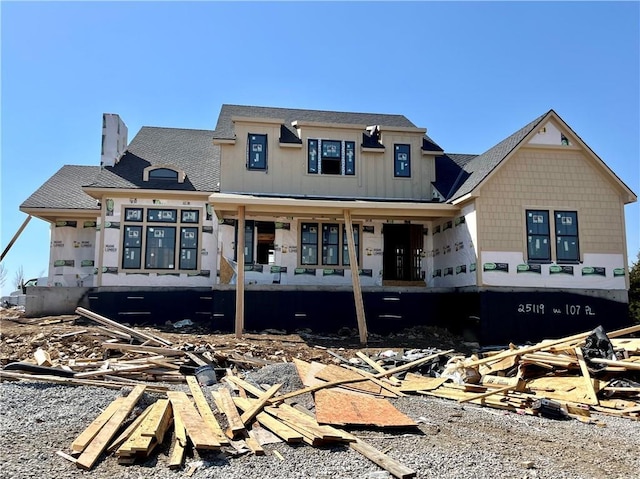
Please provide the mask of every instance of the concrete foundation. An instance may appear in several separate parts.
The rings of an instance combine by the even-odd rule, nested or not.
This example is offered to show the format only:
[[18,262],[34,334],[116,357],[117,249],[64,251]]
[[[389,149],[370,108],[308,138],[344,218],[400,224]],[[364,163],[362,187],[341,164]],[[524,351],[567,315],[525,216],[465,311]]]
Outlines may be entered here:
[[28,287],[26,290],[25,312],[27,317],[37,317],[68,314],[74,314],[75,310],[78,306],[89,308],[89,302],[87,294],[91,288],[85,287]]

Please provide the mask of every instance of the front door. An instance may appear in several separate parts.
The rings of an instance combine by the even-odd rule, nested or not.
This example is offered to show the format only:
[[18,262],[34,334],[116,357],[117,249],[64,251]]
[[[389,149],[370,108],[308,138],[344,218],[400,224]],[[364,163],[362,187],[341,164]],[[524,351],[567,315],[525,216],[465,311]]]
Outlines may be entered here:
[[422,225],[403,224],[385,224],[383,228],[384,245],[383,258],[383,279],[391,281],[415,281],[422,280],[421,259],[423,248],[423,229]]

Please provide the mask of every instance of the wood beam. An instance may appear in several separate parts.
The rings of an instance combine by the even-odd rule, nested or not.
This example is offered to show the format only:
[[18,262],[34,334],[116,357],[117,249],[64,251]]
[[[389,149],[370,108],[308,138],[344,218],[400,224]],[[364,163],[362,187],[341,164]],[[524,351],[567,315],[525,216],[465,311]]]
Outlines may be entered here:
[[27,217],[7,245],[0,256],[0,261],[2,261],[13,245],[24,229],[30,221],[32,217],[33,216],[29,215]]
[[236,249],[237,263],[236,286],[236,305],[235,328],[235,332],[236,338],[241,338],[244,327],[244,275],[245,257],[244,253],[245,245],[245,206],[238,206],[237,239]]
[[353,227],[351,215],[351,211],[345,208],[344,213],[346,233],[353,288],[360,342],[363,346],[367,344],[367,338],[368,334],[359,276],[359,268],[355,246],[355,242],[353,234]]

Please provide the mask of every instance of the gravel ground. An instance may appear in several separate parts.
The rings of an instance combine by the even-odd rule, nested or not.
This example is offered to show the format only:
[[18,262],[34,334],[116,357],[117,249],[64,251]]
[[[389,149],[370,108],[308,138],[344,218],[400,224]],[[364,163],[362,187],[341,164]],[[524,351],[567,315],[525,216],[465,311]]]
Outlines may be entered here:
[[[396,407],[419,423],[419,431],[350,430],[356,435],[418,473],[418,478],[485,478],[502,477],[527,479],[542,478],[637,478],[640,470],[640,422],[612,417],[598,416],[600,425],[584,424],[576,420],[560,421],[511,413],[429,397],[410,396],[393,401]],[[0,478],[26,478],[161,479],[187,476],[188,465],[198,460],[204,463],[191,477],[238,479],[265,478],[351,478],[382,479],[392,476],[348,447],[341,446],[320,448],[301,445],[293,447],[284,443],[265,445],[266,456],[243,455],[238,458],[216,452],[189,458],[183,471],[173,471],[167,468],[169,445],[163,445],[147,462],[128,466],[119,465],[115,457],[103,457],[91,471],[83,471],[57,455],[55,451],[69,452],[69,445],[114,398],[128,392],[89,387],[75,387],[36,383],[2,382],[0,386]],[[282,364],[261,369],[249,375],[247,379],[256,384],[284,383],[283,391],[297,389],[301,385],[291,365]],[[160,397],[145,393],[140,408]],[[282,461],[273,452],[277,450],[284,457]],[[300,401],[308,404],[310,396]]]

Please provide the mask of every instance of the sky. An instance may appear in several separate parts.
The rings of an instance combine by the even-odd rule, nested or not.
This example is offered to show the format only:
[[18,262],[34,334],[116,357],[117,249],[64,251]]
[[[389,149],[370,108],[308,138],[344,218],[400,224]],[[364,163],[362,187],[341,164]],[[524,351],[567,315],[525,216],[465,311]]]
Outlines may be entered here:
[[[130,141],[142,126],[213,129],[222,103],[406,115],[449,153],[482,153],[552,107],[631,190],[640,195],[640,2],[630,2],[65,2],[0,2],[1,27],[1,82],[0,245],[3,251],[26,217],[18,206],[64,164],[100,165],[102,113],[118,113],[128,126]],[[16,272],[22,267],[25,279],[47,275],[50,225],[34,217],[3,260],[8,275],[1,294],[12,292]],[[635,203],[625,208],[629,262],[635,262],[640,251],[640,207]]]

